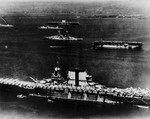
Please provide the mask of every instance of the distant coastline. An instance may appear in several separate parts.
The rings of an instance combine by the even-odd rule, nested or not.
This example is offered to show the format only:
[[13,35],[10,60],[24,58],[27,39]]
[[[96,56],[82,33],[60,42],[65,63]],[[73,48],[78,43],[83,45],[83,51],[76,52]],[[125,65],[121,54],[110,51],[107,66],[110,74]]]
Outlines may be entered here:
[[131,18],[144,19],[150,19],[150,17],[148,17],[141,15],[107,15],[99,14],[101,15],[96,15],[88,16],[88,18]]

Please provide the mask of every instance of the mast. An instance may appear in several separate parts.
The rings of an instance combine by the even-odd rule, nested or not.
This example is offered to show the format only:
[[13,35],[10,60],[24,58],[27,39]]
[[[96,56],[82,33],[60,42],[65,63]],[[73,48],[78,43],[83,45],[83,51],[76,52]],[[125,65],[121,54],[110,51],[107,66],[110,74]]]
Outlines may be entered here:
[[69,41],[69,37],[67,29],[66,32],[66,37]]
[[57,76],[60,72],[59,61],[59,57],[57,61],[57,66],[55,67],[54,72],[55,76]]

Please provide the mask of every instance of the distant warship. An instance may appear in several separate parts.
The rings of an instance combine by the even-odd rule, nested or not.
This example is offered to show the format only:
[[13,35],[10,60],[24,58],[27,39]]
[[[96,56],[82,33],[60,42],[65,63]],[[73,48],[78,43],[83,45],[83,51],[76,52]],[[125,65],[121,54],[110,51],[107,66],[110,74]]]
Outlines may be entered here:
[[65,20],[61,20],[63,21],[52,21],[47,23],[50,25],[61,25],[59,26],[68,25],[80,25],[80,23],[78,22],[69,22]]
[[140,42],[125,41],[94,41],[93,45],[94,49],[137,49],[138,47],[138,49],[142,47],[143,44]]
[[80,46],[81,42],[79,42],[83,40],[83,38],[79,38],[73,37],[68,35],[68,31],[66,35],[61,34],[59,30],[58,32],[58,35],[51,36],[47,36],[43,38],[46,39],[48,43],[49,43],[51,47],[56,47],[54,46],[59,47],[59,46],[64,47],[69,47],[76,46]]
[[64,29],[61,27],[56,26],[52,26],[46,25],[48,26],[41,26],[37,28],[40,29],[47,30],[45,29],[57,30]]

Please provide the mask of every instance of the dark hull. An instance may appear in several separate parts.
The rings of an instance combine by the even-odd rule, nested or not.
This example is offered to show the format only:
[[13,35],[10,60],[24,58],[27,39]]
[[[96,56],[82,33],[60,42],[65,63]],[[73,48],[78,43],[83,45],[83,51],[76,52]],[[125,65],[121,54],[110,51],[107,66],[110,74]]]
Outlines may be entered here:
[[83,44],[83,42],[79,40],[80,41],[73,41],[69,40],[71,41],[67,40],[55,40],[47,39],[43,39],[46,41],[44,42],[48,44],[50,48],[57,48],[70,47],[70,48],[73,47],[81,47]]
[[131,42],[117,41],[95,41],[93,44],[94,49],[141,49],[141,48],[143,44],[140,42]]
[[0,92],[5,92],[9,94],[14,95],[16,96],[21,94],[25,95],[29,95],[28,94],[33,92],[33,90],[31,89],[27,89],[23,88],[13,85],[4,84],[0,84]]

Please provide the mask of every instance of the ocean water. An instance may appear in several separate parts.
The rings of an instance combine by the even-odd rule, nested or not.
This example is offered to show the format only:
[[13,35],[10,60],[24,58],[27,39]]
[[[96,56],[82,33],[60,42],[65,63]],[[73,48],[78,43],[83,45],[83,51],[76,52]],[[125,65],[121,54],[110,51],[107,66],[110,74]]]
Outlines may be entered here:
[[[51,76],[52,71],[57,64],[57,60],[59,57],[60,61],[61,72],[64,78],[65,77],[69,68],[73,68],[77,67],[85,69],[93,76],[93,80],[109,87],[115,87],[124,88],[131,87],[150,88],[150,38],[150,19],[124,18],[107,18],[103,19],[99,18],[95,19],[84,17],[76,18],[74,14],[70,14],[66,10],[64,14],[57,13],[57,9],[53,9],[53,14],[49,13],[50,8],[55,7],[59,9],[64,9],[66,4],[61,6],[58,2],[56,7],[54,3],[50,5],[45,3],[26,3],[24,4],[18,3],[10,5],[10,9],[4,8],[2,9],[1,16],[10,24],[14,24],[14,28],[0,28],[0,77],[7,78],[18,78],[21,80],[25,80],[30,76],[34,77],[40,80]],[[126,105],[122,106],[114,105],[99,105],[96,107],[82,107],[79,105],[68,106],[64,105],[63,106],[51,104],[43,104],[32,101],[22,101],[7,95],[8,94],[0,94],[0,117],[8,119],[14,118],[15,119],[29,119],[64,118],[150,118],[149,109],[143,109],[133,106]],[[81,26],[68,27],[69,34],[76,37],[83,37],[84,40],[80,47],[62,48],[51,48],[48,42],[43,39],[43,36],[52,35],[56,34],[58,31],[50,30],[38,30],[37,27],[45,24],[49,21],[54,21],[61,20],[65,19],[69,21],[76,21],[80,22]],[[92,47],[92,43],[96,40],[102,40],[136,41],[143,42],[143,46],[141,50],[109,50],[111,49],[103,50],[94,50]]]

